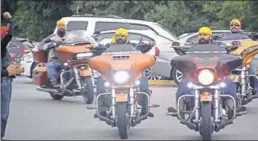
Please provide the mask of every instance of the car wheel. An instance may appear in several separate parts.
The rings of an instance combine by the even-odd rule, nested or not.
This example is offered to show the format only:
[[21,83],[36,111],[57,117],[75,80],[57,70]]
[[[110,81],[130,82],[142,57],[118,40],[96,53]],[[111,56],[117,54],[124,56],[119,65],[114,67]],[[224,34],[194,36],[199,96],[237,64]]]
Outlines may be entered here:
[[145,70],[145,76],[146,76],[148,80],[161,80],[164,78],[161,76],[152,74],[152,72],[151,68],[149,68]]
[[34,77],[32,76],[33,74],[33,70],[36,66],[36,63],[33,63],[31,67],[30,74],[30,78]]
[[183,78],[183,73],[176,69],[173,69],[172,74],[171,75],[176,84],[179,85],[179,84]]

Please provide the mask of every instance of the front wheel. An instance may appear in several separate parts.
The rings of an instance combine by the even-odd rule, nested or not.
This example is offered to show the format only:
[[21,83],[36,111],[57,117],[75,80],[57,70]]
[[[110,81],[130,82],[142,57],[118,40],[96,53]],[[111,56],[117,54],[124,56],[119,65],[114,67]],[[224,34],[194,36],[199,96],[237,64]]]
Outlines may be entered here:
[[117,103],[116,106],[117,123],[118,131],[119,131],[119,135],[121,139],[126,139],[128,138],[129,130],[129,118],[127,112],[127,103]]
[[179,84],[182,80],[184,76],[183,77],[183,73],[176,69],[173,69],[171,73],[171,76],[174,81],[178,87]]
[[212,111],[211,109],[211,105],[210,101],[209,103],[204,103],[203,101],[201,109],[201,118],[202,118],[201,122],[201,126],[200,133],[202,136],[203,140],[211,140],[212,132],[212,123],[211,114],[212,116],[211,111]]
[[86,104],[92,104],[94,100],[94,89],[92,79],[92,77],[88,76],[89,77],[85,77],[83,80],[83,84],[85,85],[82,95],[83,93],[83,98]]

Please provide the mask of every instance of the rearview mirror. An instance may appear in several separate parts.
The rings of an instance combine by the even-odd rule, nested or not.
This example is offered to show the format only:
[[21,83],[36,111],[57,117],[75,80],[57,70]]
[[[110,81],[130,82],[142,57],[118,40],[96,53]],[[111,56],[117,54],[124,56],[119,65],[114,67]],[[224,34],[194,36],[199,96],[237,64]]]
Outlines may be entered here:
[[178,42],[174,42],[173,41],[172,46],[180,46],[180,43]]
[[94,34],[100,34],[100,31],[95,31]]
[[148,43],[151,48],[154,47],[155,43],[156,42],[150,41]]
[[222,39],[222,37],[217,35],[214,35],[213,38],[213,40],[218,40]]

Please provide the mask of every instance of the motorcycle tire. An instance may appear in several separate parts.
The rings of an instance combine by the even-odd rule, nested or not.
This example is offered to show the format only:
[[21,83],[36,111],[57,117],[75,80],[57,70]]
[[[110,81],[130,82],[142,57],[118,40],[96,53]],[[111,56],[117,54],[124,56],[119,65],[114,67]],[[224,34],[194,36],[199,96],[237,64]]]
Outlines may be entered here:
[[212,115],[211,111],[212,111],[211,103],[209,101],[208,103],[204,102],[203,101],[201,108],[201,118],[202,118],[201,122],[201,126],[200,130],[203,140],[211,140],[212,134],[212,121],[211,117]]
[[119,135],[121,139],[126,139],[128,138],[130,125],[129,124],[129,118],[127,114],[127,103],[116,103],[116,110],[117,120],[117,124]]
[[87,104],[92,104],[94,100],[94,88],[92,80],[92,77],[84,77],[83,80],[83,84],[85,84],[85,86],[82,94],[83,96],[84,102]]

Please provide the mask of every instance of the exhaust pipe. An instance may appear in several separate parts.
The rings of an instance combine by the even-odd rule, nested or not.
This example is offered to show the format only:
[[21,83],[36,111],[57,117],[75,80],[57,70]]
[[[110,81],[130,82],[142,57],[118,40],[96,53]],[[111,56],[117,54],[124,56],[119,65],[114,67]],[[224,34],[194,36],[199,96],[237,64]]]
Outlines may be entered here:
[[45,92],[58,93],[58,91],[54,89],[46,88],[37,87],[36,90],[40,91]]
[[74,78],[73,76],[67,83],[62,86],[62,89],[65,89],[73,82]]

